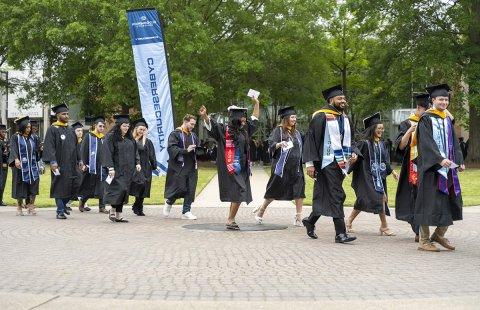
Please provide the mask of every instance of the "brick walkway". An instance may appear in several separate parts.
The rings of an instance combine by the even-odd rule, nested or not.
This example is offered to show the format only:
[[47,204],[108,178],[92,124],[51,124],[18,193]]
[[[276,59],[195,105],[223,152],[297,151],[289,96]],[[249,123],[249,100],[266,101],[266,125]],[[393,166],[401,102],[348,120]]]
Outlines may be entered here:
[[[45,294],[51,296],[83,297],[120,300],[213,301],[260,301],[277,302],[373,300],[475,297],[480,296],[480,207],[465,208],[465,220],[452,226],[447,236],[458,248],[453,252],[428,253],[417,251],[409,226],[405,223],[390,219],[391,227],[398,235],[394,237],[381,237],[377,235],[379,218],[370,214],[361,214],[354,224],[358,239],[354,244],[342,245],[333,243],[333,225],[330,218],[322,218],[318,223],[319,240],[312,240],[306,237],[304,228],[290,226],[294,207],[290,207],[282,205],[269,209],[264,222],[289,225],[288,229],[280,231],[250,232],[223,232],[188,230],[181,226],[193,223],[178,219],[181,207],[174,207],[175,219],[163,219],[160,207],[146,207],[147,217],[133,217],[129,210],[126,215],[132,222],[127,224],[109,222],[106,216],[97,213],[81,214],[76,210],[67,221],[55,220],[53,209],[42,209],[37,216],[16,217],[14,207],[0,208],[0,248],[2,260],[0,267],[0,301],[9,294]],[[199,218],[195,223],[224,222],[227,212],[226,207],[216,207],[213,201],[208,207],[195,207],[194,212]],[[242,206],[237,222],[253,222],[250,207]],[[305,208],[304,215],[311,209]]]

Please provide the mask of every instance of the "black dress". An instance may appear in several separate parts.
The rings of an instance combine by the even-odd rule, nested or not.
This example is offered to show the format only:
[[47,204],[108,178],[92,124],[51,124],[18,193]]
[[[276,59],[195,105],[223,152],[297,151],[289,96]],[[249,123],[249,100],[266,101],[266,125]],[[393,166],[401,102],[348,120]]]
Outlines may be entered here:
[[[354,171],[351,185],[355,192],[356,196],[356,200],[354,205],[354,209],[361,211],[378,214],[385,210],[385,215],[390,215],[387,203],[383,203],[384,199],[384,195],[387,195],[387,188],[386,177],[392,173],[392,169],[390,163],[390,155],[388,150],[383,141],[379,141],[375,143],[368,140],[362,140],[357,142],[358,155],[358,159],[355,164],[350,167],[350,171]],[[374,179],[374,172],[372,172],[372,165],[378,169],[378,177]],[[377,188],[375,186],[375,181],[381,182]]]
[[44,142],[43,161],[47,163],[56,162],[58,163],[60,175],[56,176],[51,171],[51,181],[50,198],[70,199],[73,195],[74,187],[77,177],[77,168],[80,157],[77,147],[77,138],[73,129],[68,126],[61,126],[53,125],[47,129]]
[[145,198],[150,197],[152,178],[152,172],[157,166],[154,146],[151,140],[147,138],[144,146],[141,141],[136,141],[136,145],[140,159],[141,171],[137,173],[144,175],[141,179],[144,181],[142,183],[138,182],[132,182],[130,190],[130,195],[139,198]]
[[[82,182],[78,194],[84,200],[91,198],[103,198],[104,190],[104,181],[108,175],[108,169],[101,167],[101,158],[104,139],[103,137],[98,137],[90,131],[83,140],[80,149],[81,159],[84,164],[91,167],[90,159],[91,151],[95,153],[95,173],[90,173],[88,168],[83,174]],[[90,139],[96,139],[96,150],[90,150]]]
[[125,138],[120,141],[114,141],[114,135],[111,133],[106,136],[103,149],[102,166],[110,168],[113,167],[115,171],[115,175],[111,183],[112,184],[105,184],[104,204],[121,205],[128,203],[129,192],[133,176],[136,169],[136,165],[140,163],[138,152],[134,141],[128,138]]
[[[26,199],[38,195],[39,191],[39,184],[40,180],[39,177],[33,181],[33,173],[30,169],[30,177],[32,181],[31,183],[24,182],[22,178],[22,169],[18,169],[15,165],[15,159],[20,160],[21,157],[19,153],[19,147],[18,140],[20,134],[16,133],[12,135],[10,142],[10,155],[8,161],[9,165],[12,170],[12,198],[17,199]],[[33,138],[34,137],[29,137],[26,144],[27,148],[27,157],[29,161],[29,166],[34,166],[33,158],[38,159],[38,146]],[[24,136],[19,138],[24,139]],[[38,163],[37,165],[37,172],[38,170]]]
[[245,134],[238,134],[238,139],[234,141],[235,149],[240,151],[240,173],[229,174],[225,160],[226,141],[225,136],[226,125],[217,123],[214,119],[210,119],[210,123],[211,127],[208,131],[210,136],[216,140],[218,145],[216,162],[219,182],[220,200],[223,202],[246,202],[248,205],[252,200],[252,195],[249,176],[250,176],[249,144],[250,138],[255,132],[258,126],[258,120],[247,121]]
[[195,151],[187,152],[188,145],[199,145],[193,134],[186,135],[181,129],[178,128],[170,133],[168,141],[168,150],[169,158],[164,197],[169,200],[174,200],[180,198],[186,198],[189,202],[193,202],[195,198],[195,193],[198,177],[198,172],[197,168],[196,155]]
[[[305,182],[302,161],[302,151],[303,139],[299,131],[295,131],[293,136],[284,132],[282,127],[277,127],[271,132],[269,139],[269,150],[272,155],[271,175],[267,184],[266,192],[264,198],[268,199],[283,200],[292,200],[301,198],[305,198]],[[282,141],[292,141],[294,147],[284,153],[285,158],[284,165],[282,164],[283,160],[279,162],[282,152],[281,148],[276,149],[276,144]]]
[[[433,132],[432,119],[439,119],[437,115],[427,111],[421,116],[417,129],[417,135],[418,155],[417,159],[418,175],[418,193],[415,205],[414,223],[417,225],[440,226],[448,226],[453,224],[453,221],[462,220],[463,202],[461,193],[457,195],[454,194],[452,171],[448,172],[448,186],[449,194],[445,194],[439,190],[439,173],[436,171],[441,168],[440,163],[444,158],[439,151],[436,143],[433,138]],[[458,165],[463,164],[463,156],[454,129],[449,132],[453,139],[454,162]]]

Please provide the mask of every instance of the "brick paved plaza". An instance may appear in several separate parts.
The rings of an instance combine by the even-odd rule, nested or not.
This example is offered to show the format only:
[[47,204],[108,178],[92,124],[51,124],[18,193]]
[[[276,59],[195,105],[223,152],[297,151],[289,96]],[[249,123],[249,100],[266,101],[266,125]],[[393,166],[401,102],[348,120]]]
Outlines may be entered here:
[[[465,308],[474,308],[480,301],[480,207],[465,208],[465,220],[452,226],[447,236],[458,248],[452,252],[429,253],[417,251],[409,226],[405,223],[390,219],[391,227],[398,235],[394,237],[377,236],[379,221],[375,215],[361,214],[353,226],[359,239],[352,244],[341,245],[333,243],[333,225],[330,218],[322,218],[317,225],[318,241],[306,238],[305,229],[292,226],[293,205],[278,204],[267,211],[264,222],[289,225],[287,230],[252,232],[203,231],[182,228],[191,222],[179,219],[180,206],[174,208],[174,219],[163,219],[160,207],[146,207],[147,217],[133,217],[130,210],[126,214],[131,223],[111,223],[106,216],[96,213],[96,208],[89,214],[74,211],[67,221],[55,220],[53,209],[41,209],[36,216],[17,217],[13,207],[0,208],[0,246],[2,261],[0,265],[0,309],[13,309],[86,308],[114,309],[110,306],[141,308],[155,307],[188,308],[259,307],[312,308],[313,303],[329,307],[366,306],[377,308],[405,307],[409,305],[435,308],[454,305]],[[208,204],[199,197],[202,207],[197,203],[193,210],[199,219],[193,223],[223,223],[228,210],[213,203]],[[252,205],[241,208],[237,223],[253,222]],[[311,209],[305,208],[304,215]]]

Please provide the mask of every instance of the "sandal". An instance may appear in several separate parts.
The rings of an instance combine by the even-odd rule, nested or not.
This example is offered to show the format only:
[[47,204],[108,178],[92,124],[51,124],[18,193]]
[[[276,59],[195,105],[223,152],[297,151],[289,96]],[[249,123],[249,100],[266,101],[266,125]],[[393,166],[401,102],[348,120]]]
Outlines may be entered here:
[[115,222],[116,222],[116,219],[114,214],[109,214],[109,217],[110,221]]
[[353,228],[352,227],[352,223],[347,217],[346,223],[345,221],[346,230],[348,233],[353,232],[354,232]]
[[226,229],[229,230],[240,230],[239,225],[234,222],[233,222],[229,224],[227,222],[226,227]]
[[122,218],[119,219],[115,218],[115,222],[121,222],[125,223],[129,222],[129,221]]
[[387,227],[387,228],[384,229],[380,228],[379,231],[379,235],[382,236],[396,236],[396,234]]

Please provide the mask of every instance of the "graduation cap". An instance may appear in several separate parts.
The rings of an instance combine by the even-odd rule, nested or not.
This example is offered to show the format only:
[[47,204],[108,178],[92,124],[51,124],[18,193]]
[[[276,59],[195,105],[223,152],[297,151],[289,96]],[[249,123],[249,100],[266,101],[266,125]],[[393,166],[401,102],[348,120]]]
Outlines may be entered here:
[[0,130],[6,130],[7,128],[7,126],[3,124],[0,124]]
[[68,106],[65,104],[59,104],[59,105],[52,107],[52,111],[56,114],[66,112],[70,111],[69,110]]
[[430,105],[430,95],[427,93],[422,93],[414,96],[416,103],[417,106],[420,106],[426,108],[424,109],[428,109]]
[[247,109],[233,105],[231,106],[229,106],[228,109],[229,117],[233,118],[237,118],[246,117],[247,113]]
[[85,119],[86,124],[91,125],[101,122],[105,123],[105,117],[103,116],[86,116]]
[[76,122],[72,125],[73,130],[74,129],[75,130],[79,128],[83,128],[84,127],[82,123],[78,121]]
[[326,101],[327,101],[331,98],[338,96],[343,96],[344,94],[343,90],[342,85],[337,85],[322,91],[323,96]]
[[429,93],[431,98],[434,98],[440,96],[444,97],[448,97],[449,95],[449,91],[451,91],[451,89],[448,84],[438,84],[440,85],[435,85],[426,87],[427,92]]
[[296,112],[294,106],[289,106],[278,110],[278,115],[282,118],[287,117],[292,115],[296,115]]
[[14,120],[14,123],[19,127],[23,125],[25,125],[30,122],[30,117],[28,116],[22,116],[24,117],[20,117]]
[[114,119],[116,124],[128,123],[130,122],[129,117],[129,115],[122,114],[118,114],[113,116]]
[[34,126],[34,125],[37,126],[39,125],[39,122],[36,120],[30,120],[31,125]]
[[364,128],[365,129],[366,129],[374,125],[381,123],[381,116],[380,112],[376,112],[376,113],[368,117],[363,120]]
[[132,125],[135,127],[139,126],[143,126],[147,128],[148,130],[148,125],[145,119],[143,118],[139,118],[141,119],[138,119],[132,122]]

